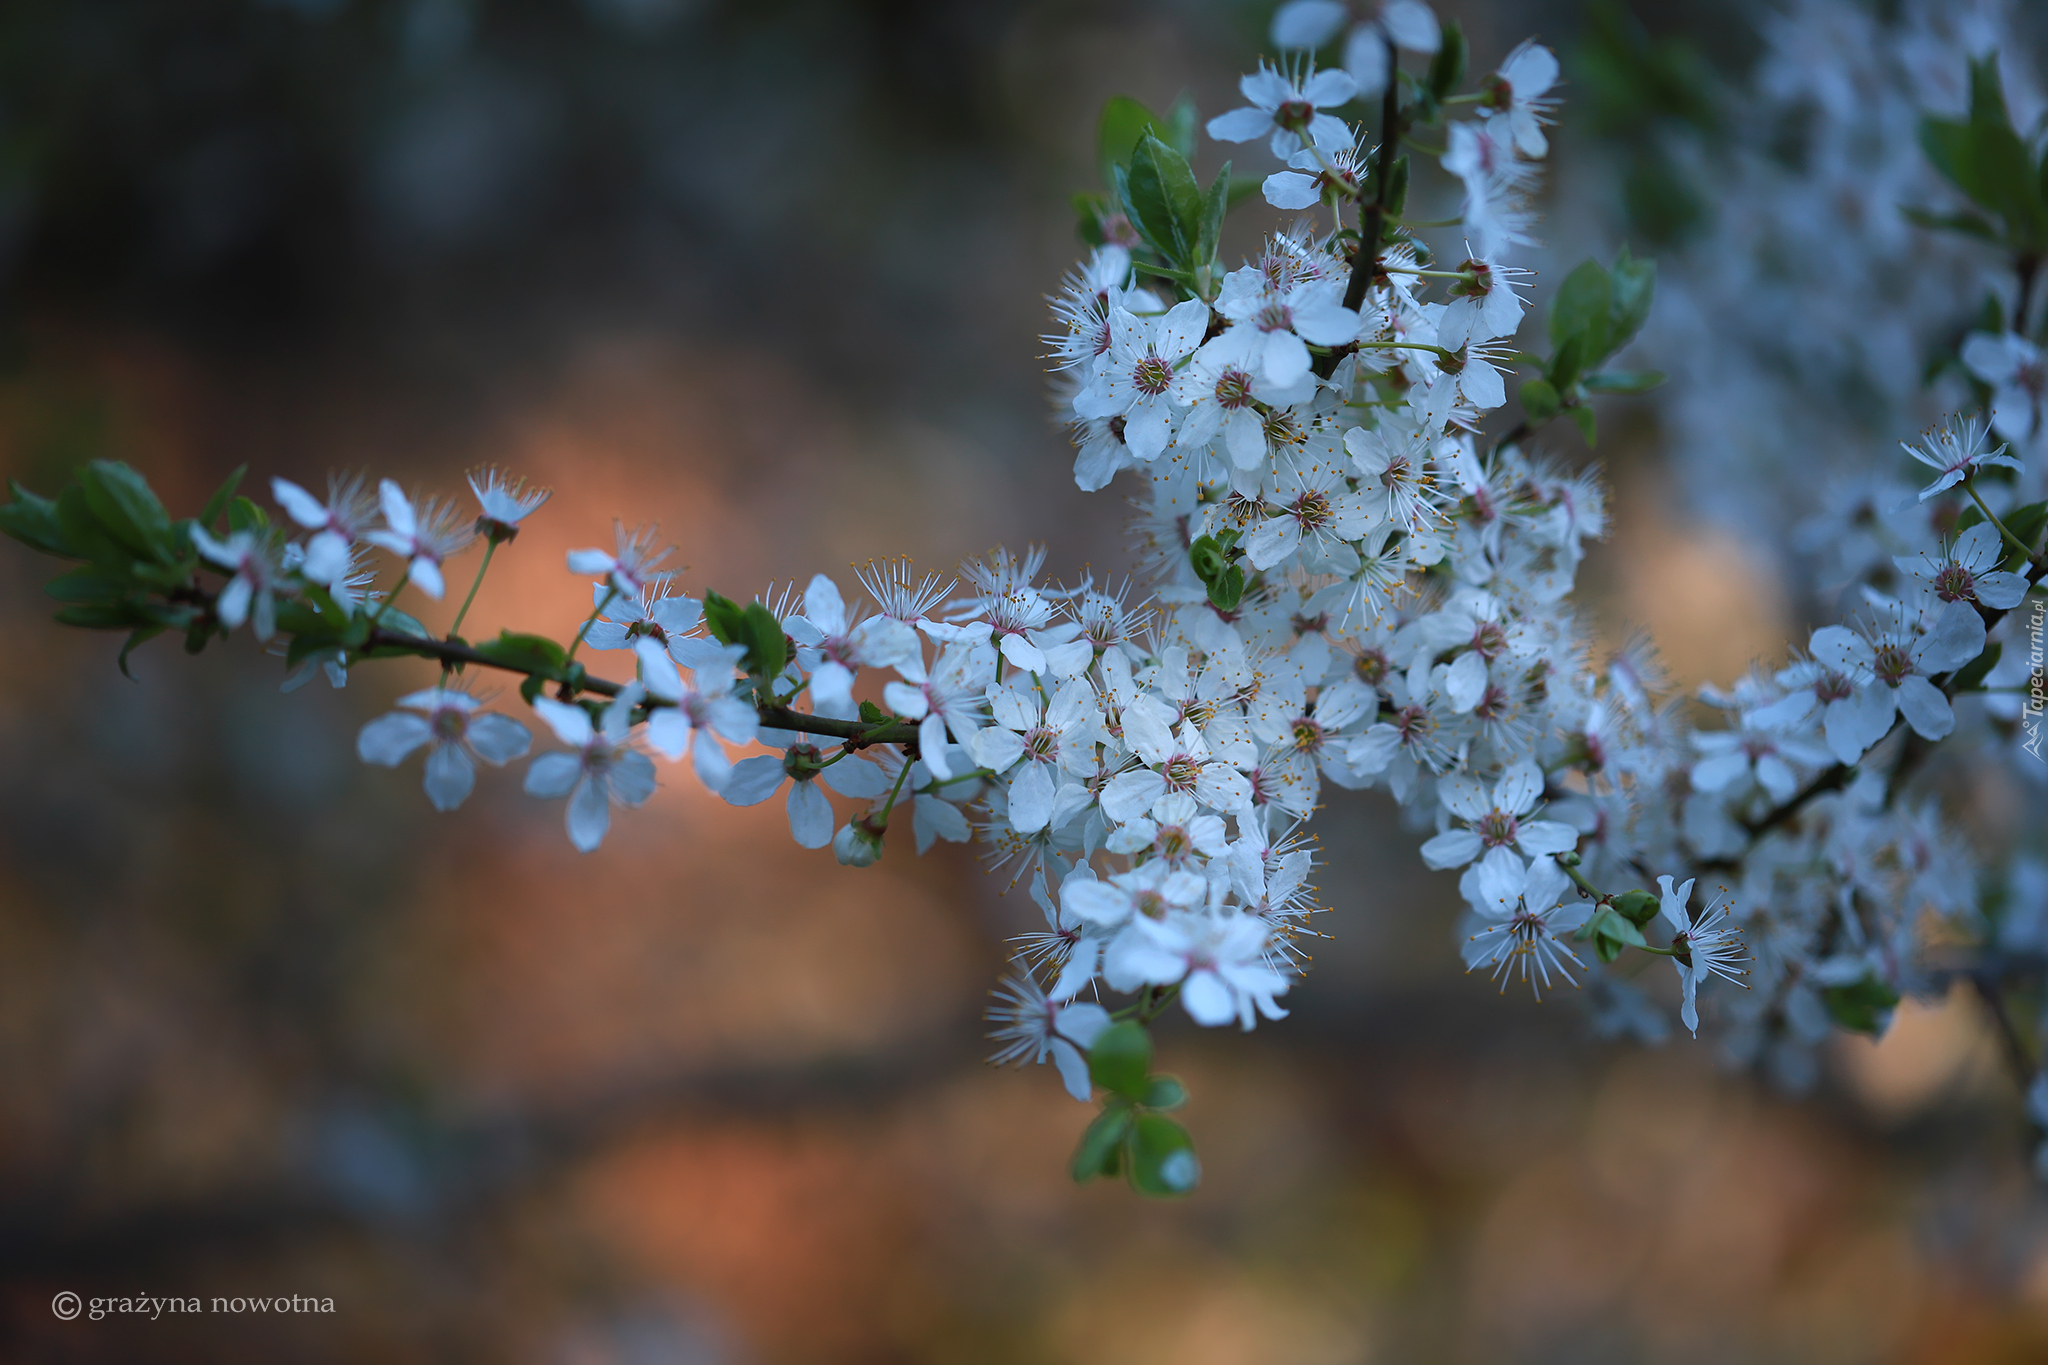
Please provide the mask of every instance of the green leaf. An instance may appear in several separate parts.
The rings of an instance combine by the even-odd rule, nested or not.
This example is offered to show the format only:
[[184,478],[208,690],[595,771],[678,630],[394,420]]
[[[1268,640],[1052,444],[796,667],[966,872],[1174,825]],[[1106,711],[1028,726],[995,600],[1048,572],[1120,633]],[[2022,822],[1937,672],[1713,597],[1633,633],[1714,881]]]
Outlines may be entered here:
[[75,481],[60,493],[55,504],[60,532],[77,556],[105,565],[131,563],[134,556],[132,551],[108,532],[96,515],[81,484]]
[[2033,252],[2048,244],[2048,206],[2044,206],[2043,178],[2025,142],[2012,127],[1998,73],[1995,53],[1971,65],[1971,104],[1967,122],[1926,117],[1919,128],[1921,146],[1938,170],[1977,205],[1999,216],[2009,248]]
[[11,501],[0,507],[0,531],[40,552],[67,558],[81,557],[71,546],[58,518],[56,501],[36,495],[10,479]]
[[1078,193],[1071,197],[1076,219],[1076,231],[1083,242],[1092,247],[1104,245],[1107,239],[1103,229],[1103,219],[1110,213],[1109,201],[1099,195]]
[[1159,128],[1162,122],[1143,103],[1118,95],[1107,101],[1098,121],[1096,147],[1099,173],[1104,187],[1115,190],[1114,167],[1128,165],[1138,141],[1147,131]]
[[707,591],[703,601],[703,611],[706,627],[721,644],[745,643],[744,611],[737,604],[714,591]]
[[1439,104],[1456,90],[1465,78],[1468,56],[1468,45],[1457,22],[1445,22],[1441,29],[1441,45],[1431,62],[1427,80],[1427,89],[1432,99]]
[[1133,1125],[1131,1145],[1131,1182],[1140,1192],[1155,1197],[1176,1197],[1190,1194],[1200,1183],[1200,1162],[1194,1158],[1191,1137],[1180,1124],[1160,1114],[1139,1114]]
[[1665,383],[1667,376],[1662,371],[1640,371],[1614,370],[1585,375],[1579,382],[1587,392],[1606,394],[1641,394],[1652,390]]
[[1135,1099],[1144,1095],[1152,1051],[1149,1035],[1143,1026],[1132,1020],[1111,1025],[1100,1034],[1088,1051],[1090,1074],[1095,1083],[1110,1091]]
[[567,653],[563,646],[548,637],[504,631],[494,640],[482,642],[475,647],[477,653],[495,663],[552,680],[560,680],[567,662]]
[[2011,121],[2002,90],[2002,79],[1996,54],[1992,53],[1970,62],[1970,97],[1969,118],[1971,126],[2011,128]]
[[859,718],[862,723],[868,725],[882,725],[892,719],[891,715],[871,701],[863,700],[859,704]]
[[1239,566],[1231,565],[1218,578],[1208,583],[1208,596],[1213,605],[1221,612],[1234,612],[1241,603],[1247,585],[1245,574]]
[[160,559],[177,554],[171,543],[171,522],[162,505],[141,475],[124,463],[95,459],[78,472],[77,478],[88,508],[97,521],[113,539],[138,557]]
[[1825,988],[1820,993],[1831,1017],[1846,1030],[1877,1036],[1883,1033],[1900,998],[1897,992],[1872,975],[1848,985]]
[[1136,228],[1168,262],[1186,269],[1199,234],[1203,198],[1185,157],[1149,132],[1140,135],[1127,171],[1120,182],[1126,210]]
[[[2002,519],[2007,529],[2020,541],[2037,551],[2041,548],[2043,530],[2048,528],[2048,500],[2016,508]],[[2004,568],[2016,571],[2025,562],[2016,550],[2009,552]]]
[[743,661],[749,672],[772,678],[780,674],[788,662],[787,640],[781,623],[768,608],[757,601],[746,606],[742,616],[743,638],[749,646],[749,653]]
[[1593,938],[1596,952],[1602,962],[1614,962],[1626,947],[1646,947],[1646,942],[1636,925],[1619,913],[1611,905],[1600,909],[1574,937],[1581,939]]
[[[423,623],[408,613],[386,604],[377,615],[376,624],[378,628],[385,631],[424,639],[431,638]],[[390,650],[395,654],[404,654],[416,652],[407,650]],[[380,649],[379,654],[386,652]]]
[[164,627],[153,625],[136,627],[124,643],[117,657],[117,666],[123,675],[133,681],[137,681],[128,664],[129,656],[137,647],[164,632]]
[[1119,1169],[1121,1148],[1132,1127],[1134,1117],[1127,1105],[1113,1100],[1085,1131],[1070,1162],[1070,1174],[1076,1183],[1084,1183],[1099,1176],[1114,1176]]
[[1222,225],[1230,203],[1231,163],[1226,162],[1212,182],[1204,197],[1193,264],[1199,267],[1213,262],[1216,258]]
[[1579,429],[1589,448],[1597,445],[1597,419],[1592,407],[1582,402],[1566,409]]
[[1560,348],[1572,337],[1585,337],[1583,344],[1589,357],[1601,357],[1608,353],[1604,348],[1610,315],[1614,304],[1614,286],[1608,271],[1595,260],[1588,259],[1575,268],[1565,279],[1552,303],[1548,323],[1549,335],[1553,345]]
[[209,499],[196,520],[201,527],[211,532],[235,495],[248,467],[244,464],[236,468],[224,481]]
[[45,592],[57,601],[77,603],[124,599],[135,592],[139,586],[131,572],[92,566],[77,569],[51,580],[45,587]]
[[1582,333],[1569,336],[1552,357],[1546,378],[1561,397],[1575,386],[1585,367],[1589,347],[1586,335]]
[[1165,1075],[1155,1075],[1148,1078],[1140,1103],[1149,1109],[1175,1109],[1184,1104],[1187,1098],[1185,1087],[1177,1078]]
[[1642,889],[1633,889],[1619,896],[1612,907],[1616,913],[1633,925],[1640,927],[1658,914],[1661,907],[1660,898],[1655,894]]
[[230,497],[227,512],[230,533],[249,531],[259,532],[268,528],[269,518],[262,508],[245,496]]
[[1173,148],[1183,160],[1191,162],[1196,153],[1198,119],[1196,106],[1191,96],[1184,93],[1178,97],[1169,112],[1166,123],[1160,130],[1165,142]]
[[1387,208],[1383,229],[1383,241],[1391,242],[1398,239],[1401,230],[1397,222],[1403,216],[1410,180],[1410,162],[1406,155],[1398,156],[1389,170],[1385,200]]
[[2002,642],[1990,642],[1978,656],[1955,673],[1950,681],[1950,692],[1957,693],[1970,691],[1980,687],[1989,672],[1998,662],[2002,654]]
[[68,606],[56,613],[55,618],[59,623],[89,629],[129,629],[154,624],[137,604],[129,601],[99,601],[81,603]]
[[1531,379],[1522,382],[1518,390],[1520,402],[1527,416],[1533,421],[1546,421],[1555,416],[1561,407],[1561,400],[1555,387],[1545,379]]
[[1605,350],[1592,359],[1603,359],[1621,349],[1636,335],[1647,320],[1653,302],[1656,270],[1654,260],[1635,260],[1625,245],[1619,252],[1610,277],[1613,299]]
[[1943,213],[1914,206],[1903,206],[1901,212],[1909,221],[1929,229],[1952,231],[1994,242],[2000,240],[1999,228],[1980,214],[1967,211]]

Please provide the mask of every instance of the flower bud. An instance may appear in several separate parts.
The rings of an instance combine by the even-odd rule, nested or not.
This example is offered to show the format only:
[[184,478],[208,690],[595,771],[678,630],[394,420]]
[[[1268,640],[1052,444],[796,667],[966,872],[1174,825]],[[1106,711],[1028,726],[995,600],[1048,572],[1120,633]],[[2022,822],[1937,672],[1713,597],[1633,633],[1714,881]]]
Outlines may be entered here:
[[862,867],[871,865],[881,856],[883,845],[882,830],[870,827],[869,817],[860,817],[843,826],[835,835],[832,846],[838,862],[844,865]]
[[1640,928],[1658,913],[1659,901],[1653,893],[1638,889],[1626,892],[1615,900],[1614,907],[1621,915]]

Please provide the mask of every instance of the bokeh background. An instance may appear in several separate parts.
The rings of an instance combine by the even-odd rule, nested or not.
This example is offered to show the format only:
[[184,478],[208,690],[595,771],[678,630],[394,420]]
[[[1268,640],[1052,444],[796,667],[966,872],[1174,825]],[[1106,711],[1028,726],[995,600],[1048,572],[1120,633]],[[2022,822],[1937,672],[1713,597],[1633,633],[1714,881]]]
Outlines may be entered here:
[[[678,773],[588,859],[502,774],[453,816],[431,812],[412,773],[357,765],[354,729],[432,673],[403,663],[290,694],[245,636],[194,659],[159,641],[118,674],[115,641],[50,625],[46,565],[9,541],[0,556],[0,1358],[61,1361],[1012,1362],[1335,1365],[1345,1362],[2027,1362],[2048,1359],[2048,1209],[2030,1181],[2016,1095],[1969,1000],[1909,1003],[1883,1043],[1844,1042],[1812,1095],[1787,1099],[1683,1037],[1654,1050],[1592,1041],[1569,998],[1538,1004],[1462,975],[1451,943],[1451,879],[1425,873],[1386,801],[1336,791],[1321,818],[1325,941],[1287,1021],[1247,1036],[1163,1026],[1164,1063],[1188,1078],[1206,1186],[1173,1206],[1066,1181],[1063,1163],[1087,1116],[1045,1072],[986,1068],[979,1017],[1004,944],[1038,914],[959,847],[853,874],[789,844],[775,808],[731,811]],[[740,596],[889,553],[938,569],[999,542],[1044,541],[1059,572],[1122,566],[1120,498],[1078,493],[1043,391],[1042,300],[1077,252],[1066,196],[1091,187],[1093,116],[1110,94],[1223,110],[1262,39],[1268,6],[1211,0],[715,3],[710,0],[14,0],[0,9],[0,469],[47,491],[84,458],[126,458],[186,510],[237,464],[314,483],[338,467],[455,492],[462,469],[492,460],[556,488],[554,500],[492,570],[475,622],[568,632],[588,601],[561,553],[609,538],[611,517],[658,521],[689,565],[683,582]],[[1696,207],[1629,161],[1648,117],[1713,124],[1691,93],[1740,82],[1755,32],[1733,6],[1452,0],[1482,64],[1531,31],[1560,48],[1570,86],[1555,162],[1584,205],[1549,229],[1547,276],[1628,234],[1645,251],[1693,227]],[[1652,629],[1681,683],[1730,678],[1803,614],[1750,544],[1693,516],[1661,466],[1654,408],[1616,401],[1602,419],[1620,530],[1586,570],[1599,634]],[[48,1304],[64,1288],[86,1295],[324,1295],[333,1315],[56,1322]]]

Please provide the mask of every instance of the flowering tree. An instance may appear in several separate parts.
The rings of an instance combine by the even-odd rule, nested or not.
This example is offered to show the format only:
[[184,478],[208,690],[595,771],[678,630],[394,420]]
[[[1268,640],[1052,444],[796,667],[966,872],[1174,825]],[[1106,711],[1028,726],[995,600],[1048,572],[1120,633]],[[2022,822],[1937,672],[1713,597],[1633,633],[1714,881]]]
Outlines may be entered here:
[[[2045,571],[2038,463],[2018,456],[2039,431],[2040,363],[2027,323],[2048,217],[2041,152],[2013,127],[1993,68],[1977,67],[1968,119],[1923,125],[1933,161],[1975,206],[1928,221],[1987,240],[2010,259],[2014,305],[1958,349],[1991,404],[1905,446],[1925,485],[1884,508],[1898,553],[1870,559],[1856,610],[1816,632],[1788,666],[1704,695],[1723,723],[1695,730],[1639,642],[1598,663],[1570,599],[1585,545],[1607,526],[1600,485],[1533,452],[1540,430],[1564,416],[1594,441],[1596,395],[1647,392],[1661,376],[1614,366],[1651,314],[1654,268],[1627,254],[1572,270],[1549,303],[1546,355],[1519,350],[1536,185],[1558,64],[1526,42],[1468,90],[1464,38],[1415,0],[1391,0],[1362,19],[1330,0],[1293,0],[1274,17],[1277,59],[1242,80],[1245,104],[1206,123],[1207,136],[1283,163],[1260,181],[1195,177],[1196,116],[1112,100],[1099,128],[1102,192],[1078,199],[1089,252],[1054,301],[1054,387],[1073,424],[1080,487],[1135,486],[1135,581],[1049,583],[1038,550],[967,563],[951,581],[882,560],[859,573],[862,600],[825,574],[775,601],[683,596],[651,527],[569,555],[568,570],[592,582],[592,612],[572,637],[461,634],[479,583],[548,495],[493,470],[471,476],[475,511],[380,480],[334,478],[324,495],[273,479],[269,512],[230,479],[194,517],[174,520],[132,468],[95,462],[53,500],[16,488],[0,530],[78,566],[51,584],[62,623],[128,632],[124,651],[174,630],[194,652],[245,627],[303,680],[393,658],[432,660],[441,677],[360,732],[364,760],[395,767],[423,754],[425,794],[442,811],[462,804],[477,772],[527,757],[536,719],[557,744],[527,763],[525,790],[564,803],[568,837],[586,853],[655,789],[659,756],[737,806],[781,798],[796,843],[871,865],[905,818],[916,846],[982,839],[1044,912],[1045,929],[1021,940],[990,1015],[1001,1061],[1052,1062],[1074,1098],[1101,1106],[1072,1160],[1076,1179],[1121,1174],[1145,1194],[1184,1194],[1200,1180],[1176,1079],[1153,1072],[1148,1025],[1174,1004],[1207,1027],[1272,1020],[1308,964],[1312,819],[1323,784],[1387,789],[1424,830],[1420,857],[1458,877],[1468,912],[1456,932],[1467,967],[1541,990],[1585,984],[1599,1029],[1661,1039],[1665,1014],[1609,965],[1632,952],[1670,960],[1689,1032],[1718,1004],[1738,1036],[1814,1040],[1835,1028],[1879,1032],[1902,991],[1931,983],[1970,942],[1977,897],[1971,859],[1920,778],[1935,747],[2039,744],[2039,631],[2028,674],[2015,643]],[[1226,270],[1217,258],[1224,220],[1253,184],[1285,214],[1253,261]],[[1412,156],[1427,151],[1462,192],[1455,220],[1420,222],[1408,212]],[[482,547],[449,633],[434,635],[399,605],[407,589],[444,599],[451,560]],[[517,675],[528,722],[486,709],[472,686],[489,669]],[[2000,1011],[2016,977],[1982,953],[1965,967]],[[2030,677],[2033,701],[2000,709],[1976,698],[2016,694]],[[1522,419],[1496,425],[1515,373]]]

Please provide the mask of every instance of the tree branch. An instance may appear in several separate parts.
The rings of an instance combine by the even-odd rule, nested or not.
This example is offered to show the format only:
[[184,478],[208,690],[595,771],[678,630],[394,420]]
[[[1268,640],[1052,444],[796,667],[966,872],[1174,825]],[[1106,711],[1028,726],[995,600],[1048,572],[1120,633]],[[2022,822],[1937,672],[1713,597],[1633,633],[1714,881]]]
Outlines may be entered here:
[[1344,298],[1344,307],[1356,311],[1362,304],[1367,290],[1378,271],[1387,207],[1387,192],[1402,135],[1400,106],[1398,56],[1391,39],[1385,39],[1388,79],[1382,102],[1382,133],[1374,171],[1374,200],[1362,209],[1360,219],[1360,238],[1354,259],[1354,267]]

